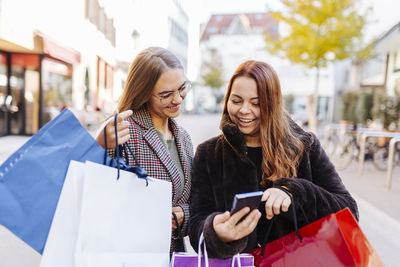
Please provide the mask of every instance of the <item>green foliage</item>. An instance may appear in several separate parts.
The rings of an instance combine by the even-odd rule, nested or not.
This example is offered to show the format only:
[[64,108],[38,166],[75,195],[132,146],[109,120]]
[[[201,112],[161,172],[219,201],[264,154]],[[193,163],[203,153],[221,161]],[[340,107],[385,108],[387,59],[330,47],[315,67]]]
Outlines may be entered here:
[[288,28],[290,32],[287,36],[282,36],[278,40],[274,40],[266,36],[267,49],[274,54],[279,53],[293,62],[303,64],[310,68],[315,68],[325,67],[329,61],[340,60],[356,55],[365,58],[369,53],[371,46],[362,47],[362,31],[365,25],[368,11],[364,14],[359,14],[357,8],[358,0],[282,0],[283,5],[286,7],[286,12],[274,12],[273,15],[275,19],[285,24]]
[[368,121],[373,119],[372,114],[373,102],[374,92],[371,88],[367,90],[363,90],[359,92],[356,106],[355,107],[355,113],[357,117],[357,122],[359,122],[365,125],[367,125]]
[[356,123],[358,122],[358,118],[356,113],[356,109],[358,100],[358,92],[347,92],[341,95],[341,110],[340,115],[342,120],[351,122]]
[[292,107],[294,100],[294,95],[292,94],[286,94],[288,95],[284,95],[283,98],[284,105],[286,109],[289,113],[293,113],[293,105]]
[[212,60],[208,62],[204,62],[202,66],[202,75],[201,75],[203,82],[204,85],[210,87],[214,89],[218,89],[222,86],[223,86],[225,82],[223,78],[223,68],[221,60],[217,55],[213,55]]
[[372,112],[374,120],[379,120],[382,124],[384,129],[389,130],[399,130],[400,114],[400,96],[398,95],[392,96],[388,96],[384,90],[380,90],[375,94],[374,99],[373,112]]

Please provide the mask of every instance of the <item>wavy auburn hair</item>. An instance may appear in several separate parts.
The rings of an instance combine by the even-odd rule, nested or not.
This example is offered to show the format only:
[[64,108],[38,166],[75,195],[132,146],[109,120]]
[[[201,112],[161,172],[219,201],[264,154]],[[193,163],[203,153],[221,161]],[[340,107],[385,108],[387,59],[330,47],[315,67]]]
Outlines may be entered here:
[[178,58],[171,52],[166,49],[159,47],[149,47],[138,54],[131,65],[125,86],[118,107],[119,112],[131,109],[132,110],[138,110],[144,106],[150,100],[152,92],[156,83],[163,72],[169,69],[184,69]]
[[248,77],[254,79],[257,85],[260,106],[260,135],[262,150],[262,185],[265,185],[267,180],[275,181],[279,178],[286,177],[296,177],[297,173],[296,169],[299,163],[305,147],[303,143],[296,135],[290,124],[290,118],[283,105],[281,90],[279,80],[276,73],[271,66],[263,62],[255,61],[246,61],[239,66],[230,80],[227,92],[225,98],[224,113],[228,113],[227,106],[234,81],[239,77]]

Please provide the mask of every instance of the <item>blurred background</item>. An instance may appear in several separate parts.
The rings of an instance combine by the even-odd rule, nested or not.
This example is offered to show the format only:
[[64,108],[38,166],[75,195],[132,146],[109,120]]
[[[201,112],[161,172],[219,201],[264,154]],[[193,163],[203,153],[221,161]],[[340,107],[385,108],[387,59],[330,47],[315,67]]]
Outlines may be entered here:
[[123,89],[130,64],[138,52],[149,46],[159,46],[167,48],[177,55],[184,65],[188,77],[193,83],[193,89],[185,102],[185,112],[199,114],[221,112],[221,103],[229,78],[240,63],[250,58],[267,62],[274,67],[280,78],[287,108],[298,122],[305,125],[310,121],[312,130],[319,124],[345,121],[394,130],[398,128],[398,117],[387,113],[399,111],[399,99],[393,99],[400,92],[400,59],[398,55],[400,42],[399,17],[394,1],[350,0],[333,1],[323,0],[307,1],[251,0],[247,1],[209,0],[202,1],[182,0],[56,0],[0,0],[0,135],[31,135],[66,107],[73,109],[83,124],[89,128],[114,110]]
[[[160,46],[168,49],[178,56],[184,66],[187,77],[194,85],[183,103],[183,114],[178,119],[191,136],[195,147],[202,141],[219,133],[218,127],[224,94],[230,77],[239,64],[250,59],[267,62],[275,69],[280,79],[284,102],[293,119],[306,129],[317,133],[346,186],[356,199],[360,210],[360,225],[386,266],[398,266],[400,240],[400,1],[381,0],[155,0],[0,0],[0,164],[33,134],[65,108],[71,109],[86,128],[93,134],[104,119],[115,110],[125,84],[130,64],[139,52],[148,46]],[[0,226],[0,266],[39,266],[40,256],[6,229]]]

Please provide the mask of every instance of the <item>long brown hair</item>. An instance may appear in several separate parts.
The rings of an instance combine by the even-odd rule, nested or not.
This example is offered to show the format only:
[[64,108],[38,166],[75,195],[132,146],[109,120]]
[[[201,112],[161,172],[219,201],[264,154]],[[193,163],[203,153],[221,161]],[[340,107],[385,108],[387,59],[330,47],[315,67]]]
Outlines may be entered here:
[[141,108],[150,100],[153,88],[161,75],[165,70],[177,68],[184,69],[178,58],[172,52],[160,47],[149,47],[138,54],[131,65],[122,96],[118,106],[119,113],[120,112],[131,109],[132,110],[137,110]]
[[244,76],[254,79],[257,85],[260,107],[260,135],[262,150],[262,172],[263,170],[262,184],[265,185],[266,180],[274,181],[279,178],[286,177],[296,177],[297,173],[296,169],[303,153],[305,146],[298,137],[294,133],[289,121],[289,116],[283,105],[280,84],[277,75],[271,66],[263,62],[255,61],[246,61],[239,66],[230,80],[227,92],[225,98],[224,113],[228,113],[227,106],[231,92],[232,86],[236,78]]

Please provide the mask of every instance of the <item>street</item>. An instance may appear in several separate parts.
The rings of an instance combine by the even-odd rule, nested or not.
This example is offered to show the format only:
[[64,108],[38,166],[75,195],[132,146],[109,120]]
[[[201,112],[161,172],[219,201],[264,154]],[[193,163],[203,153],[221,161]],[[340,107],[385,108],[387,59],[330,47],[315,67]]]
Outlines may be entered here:
[[[393,170],[393,184],[390,192],[385,192],[385,177],[386,173],[378,171],[368,162],[366,162],[364,177],[358,177],[358,166],[356,162],[352,162],[351,166],[340,173],[344,183],[350,192],[355,198],[359,207],[360,219],[360,226],[371,243],[386,266],[398,266],[400,246],[400,172],[398,167]],[[0,267],[34,267],[39,266],[40,260],[40,255],[14,236],[12,233],[0,226]],[[219,134],[219,114],[208,114],[203,116],[189,115],[182,115],[178,120],[181,125],[186,129],[191,136],[193,143],[195,149],[199,143],[209,138]],[[0,163],[2,162],[28,139],[28,137],[12,136],[0,138]],[[189,244],[186,245],[192,251]]]

